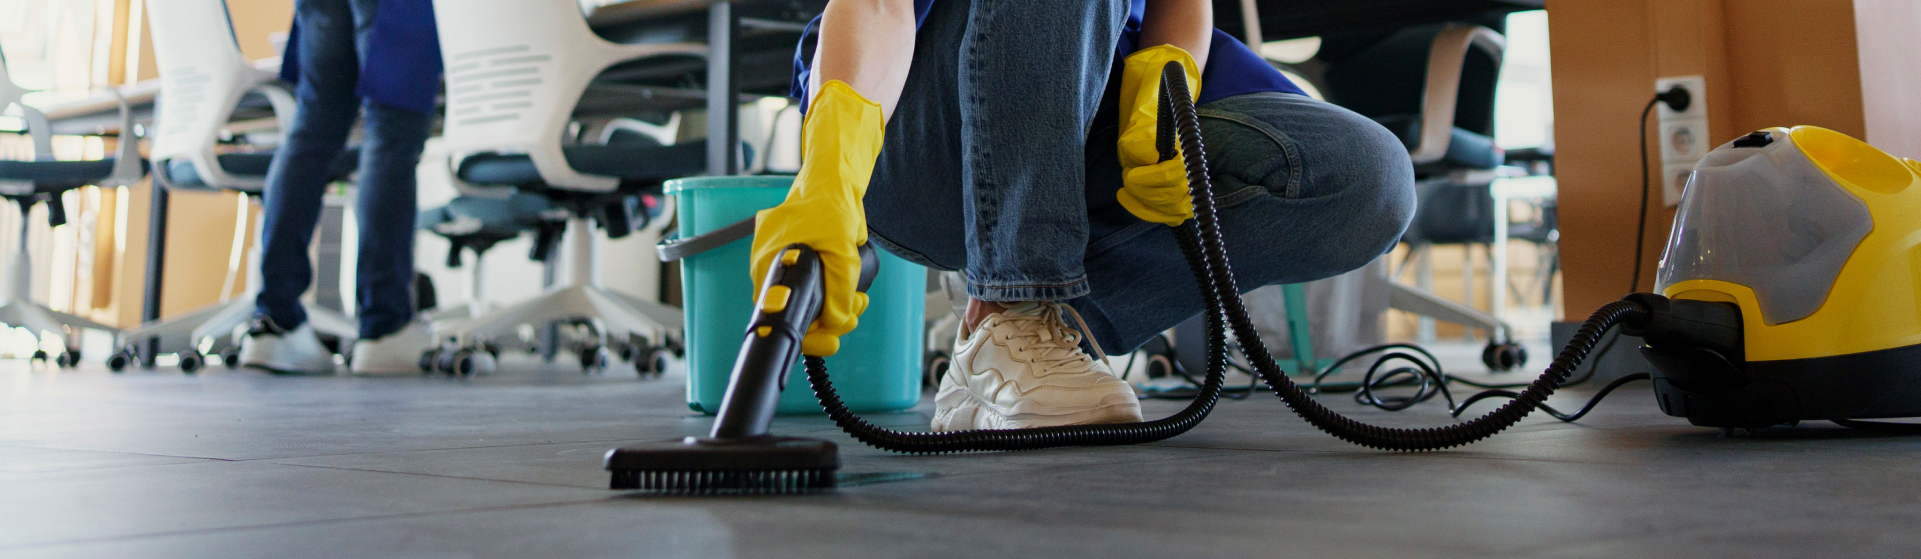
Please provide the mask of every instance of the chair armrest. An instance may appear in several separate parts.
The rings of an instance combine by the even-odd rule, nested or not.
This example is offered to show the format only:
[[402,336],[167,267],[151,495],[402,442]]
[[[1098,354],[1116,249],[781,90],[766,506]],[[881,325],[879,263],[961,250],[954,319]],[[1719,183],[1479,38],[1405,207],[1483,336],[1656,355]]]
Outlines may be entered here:
[[1492,57],[1498,72],[1505,46],[1505,38],[1490,29],[1479,26],[1451,26],[1441,31],[1434,39],[1429,54],[1421,120],[1420,140],[1411,155],[1414,164],[1419,165],[1438,161],[1446,155],[1455,120],[1461,78],[1470,48],[1480,49]]
[[109,177],[98,185],[106,187],[131,186],[138,183],[145,173],[138,147],[140,139],[135,132],[133,113],[129,101],[117,88],[109,87],[105,89],[116,101],[120,115],[119,133],[115,153],[115,164]]
[[290,134],[297,114],[297,103],[291,92],[279,83],[267,81],[255,85],[249,90],[261,93],[268,101],[281,135]]
[[14,105],[20,108],[28,132],[34,147],[34,159],[40,161],[50,161],[55,159],[51,142],[51,130],[50,123],[46,115],[38,109],[21,102],[15,102]]

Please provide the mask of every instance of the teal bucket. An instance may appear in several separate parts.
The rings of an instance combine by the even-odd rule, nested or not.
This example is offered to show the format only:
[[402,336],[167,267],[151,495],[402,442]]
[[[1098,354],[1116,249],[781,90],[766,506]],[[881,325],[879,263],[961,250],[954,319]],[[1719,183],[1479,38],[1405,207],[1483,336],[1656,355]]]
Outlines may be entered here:
[[[663,259],[680,256],[688,368],[687,401],[692,410],[713,415],[719,408],[752,313],[754,289],[749,272],[751,221],[756,212],[783,202],[793,177],[744,176],[687,178],[666,182],[665,193],[675,196],[678,222],[677,239],[662,243]],[[880,270],[868,292],[870,303],[855,330],[842,338],[839,352],[826,360],[836,390],[851,409],[861,412],[896,411],[914,407],[921,394],[926,269],[880,250]],[[800,366],[794,366],[777,406],[780,414],[823,413]]]

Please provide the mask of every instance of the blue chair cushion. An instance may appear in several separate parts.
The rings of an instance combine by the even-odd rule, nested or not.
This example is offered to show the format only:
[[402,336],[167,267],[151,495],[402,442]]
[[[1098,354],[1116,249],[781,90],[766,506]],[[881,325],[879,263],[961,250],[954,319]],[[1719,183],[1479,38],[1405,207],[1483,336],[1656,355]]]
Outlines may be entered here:
[[511,239],[542,221],[545,212],[555,206],[546,197],[533,194],[517,193],[507,198],[489,198],[470,196],[457,197],[443,206],[422,211],[417,218],[417,226],[449,238],[471,238],[500,240]]
[[[275,152],[262,152],[217,154],[216,163],[230,175],[242,178],[262,178],[267,175]],[[168,161],[165,167],[168,181],[177,187],[210,188],[188,160],[176,159]],[[329,170],[330,178],[339,179],[351,175],[357,168],[359,157],[358,147],[345,150],[338,156]]]
[[[98,182],[109,177],[116,162],[114,157],[100,160],[80,161],[22,161],[0,160],[0,180],[31,182],[36,186],[36,190],[47,192],[70,189]],[[143,170],[147,163],[142,160]]]
[[[706,171],[706,141],[702,139],[666,146],[632,145],[579,145],[563,147],[563,153],[569,165],[576,171],[584,174],[619,178],[623,189],[647,188],[666,180],[702,174]],[[472,184],[538,187],[543,181],[529,156],[522,154],[506,154],[484,153],[466,157],[459,166],[458,175],[461,180]]]
[[[1437,167],[1444,169],[1492,169],[1502,164],[1502,154],[1492,138],[1456,127],[1452,131],[1447,151],[1440,161],[1428,164],[1428,168]],[[1378,117],[1374,119],[1402,140],[1407,149],[1411,151],[1417,147],[1420,141],[1422,124],[1418,116],[1412,115],[1395,115],[1397,116]]]

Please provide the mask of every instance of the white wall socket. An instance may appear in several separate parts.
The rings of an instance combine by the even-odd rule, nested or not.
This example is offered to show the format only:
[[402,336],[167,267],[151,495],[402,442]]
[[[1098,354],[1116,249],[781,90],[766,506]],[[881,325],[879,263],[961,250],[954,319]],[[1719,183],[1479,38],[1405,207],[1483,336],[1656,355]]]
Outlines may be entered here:
[[1689,92],[1690,102],[1684,111],[1674,111],[1665,103],[1657,103],[1658,140],[1661,159],[1661,181],[1663,185],[1663,204],[1672,208],[1680,203],[1688,175],[1696,163],[1706,155],[1713,145],[1708,126],[1704,76],[1695,75],[1661,78],[1656,81],[1655,93],[1661,93],[1679,85]]

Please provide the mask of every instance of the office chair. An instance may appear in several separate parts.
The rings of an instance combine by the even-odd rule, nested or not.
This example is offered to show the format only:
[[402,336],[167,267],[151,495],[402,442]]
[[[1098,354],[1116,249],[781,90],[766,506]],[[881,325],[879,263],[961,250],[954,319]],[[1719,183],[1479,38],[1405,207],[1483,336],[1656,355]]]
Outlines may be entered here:
[[[1495,230],[1493,200],[1489,187],[1504,158],[1493,138],[1495,88],[1505,44],[1499,18],[1489,17],[1484,26],[1458,23],[1415,26],[1387,32],[1366,31],[1347,36],[1324,37],[1320,57],[1327,65],[1324,90],[1331,101],[1379,122],[1406,144],[1416,170],[1418,206],[1414,220],[1403,240],[1411,246],[1409,262],[1423,261],[1433,244],[1491,244]],[[1486,331],[1490,344],[1483,350],[1483,361],[1493,370],[1509,370],[1525,362],[1525,352],[1512,341],[1512,328],[1497,317],[1432,293],[1429,279],[1416,288],[1392,282],[1389,307]],[[1472,303],[1472,265],[1471,259],[1465,274]]]
[[519,326],[584,321],[593,325],[596,338],[575,348],[585,370],[604,368],[610,360],[609,345],[628,339],[652,349],[672,345],[679,336],[683,317],[678,309],[605,289],[598,284],[596,223],[614,238],[631,232],[637,221],[630,198],[641,194],[658,195],[661,181],[704,172],[705,142],[697,141],[664,146],[649,143],[564,145],[578,100],[596,74],[620,62],[661,57],[705,57],[708,47],[697,43],[616,44],[601,39],[588,28],[577,3],[567,0],[436,0],[435,7],[448,83],[445,139],[456,186],[468,195],[498,196],[501,188],[542,195],[567,212],[564,236],[565,281],[531,300],[491,311],[446,330],[436,328],[436,336],[456,340],[455,354],[445,358],[458,374],[486,373],[496,365],[483,346],[518,335]]
[[[50,332],[59,339],[64,350],[52,359],[59,367],[73,367],[79,363],[79,330],[92,329],[117,333],[117,329],[74,315],[56,311],[31,300],[31,284],[34,277],[29,252],[30,210],[35,204],[47,203],[49,224],[56,228],[67,222],[62,194],[86,185],[113,187],[135,185],[147,172],[147,162],[139,156],[130,106],[117,90],[109,89],[118,101],[120,115],[119,140],[113,157],[88,161],[56,161],[53,156],[50,123],[43,112],[21,101],[27,91],[13,82],[7,68],[4,53],[0,53],[0,112],[18,106],[34,147],[34,161],[0,160],[0,196],[15,203],[21,217],[19,244],[8,261],[9,276],[7,289],[0,291],[0,322],[10,327],[30,329],[36,338]],[[48,360],[46,351],[36,348],[31,359]]]
[[[466,268],[467,284],[465,301],[454,305],[438,305],[426,316],[435,329],[450,330],[464,321],[480,316],[492,309],[486,290],[485,254],[497,244],[517,238],[525,232],[535,231],[555,220],[553,205],[543,196],[516,192],[508,198],[493,198],[477,196],[459,196],[442,206],[421,211],[417,218],[417,227],[443,237],[450,243],[445,263],[449,269]],[[451,351],[444,356],[435,351],[423,356],[422,368],[424,372],[450,372],[452,363],[438,363],[441,357],[452,358]],[[467,251],[474,253],[472,266],[466,265],[463,255]],[[498,347],[483,346],[491,356],[498,358]],[[534,257],[540,257],[545,250],[537,244]],[[557,216],[564,224],[565,212]]]
[[[152,153],[155,183],[170,190],[231,191],[245,194],[252,203],[259,203],[273,151],[223,152],[229,121],[248,94],[264,97],[280,131],[290,130],[297,104],[291,93],[275,82],[276,76],[255,68],[242,56],[223,0],[152,0],[149,21],[162,82],[156,109]],[[250,286],[247,294],[124,333],[120,351],[107,364],[117,370],[132,362],[152,363],[145,342],[158,340],[156,354],[176,353],[183,371],[194,372],[206,364],[206,353],[218,355],[230,368],[238,363],[237,334],[255,315],[254,293],[259,289],[260,245],[257,233],[243,268]],[[323,337],[333,337],[344,349],[358,333],[355,324],[341,313],[318,307],[309,309],[309,320]],[[349,149],[338,158],[330,171],[337,180],[353,173],[358,161],[357,152]],[[248,227],[244,219],[237,227]]]

